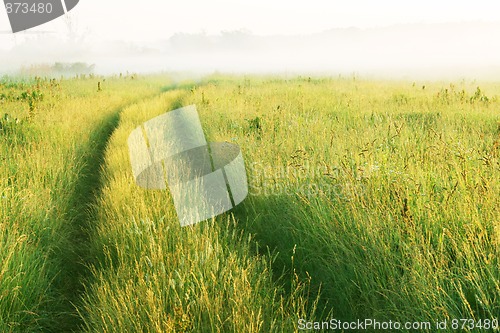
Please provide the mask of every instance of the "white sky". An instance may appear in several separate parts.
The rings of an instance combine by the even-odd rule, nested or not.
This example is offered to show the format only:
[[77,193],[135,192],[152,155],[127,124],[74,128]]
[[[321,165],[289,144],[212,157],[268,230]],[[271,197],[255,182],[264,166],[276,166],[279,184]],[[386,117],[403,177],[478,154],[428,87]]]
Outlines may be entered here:
[[[245,29],[259,35],[282,34],[306,34],[339,27],[367,27],[384,26],[402,23],[423,23],[477,21],[500,22],[500,0],[464,0],[450,1],[428,0],[411,1],[383,0],[374,1],[366,0],[309,0],[305,1],[287,0],[180,0],[176,1],[144,0],[80,0],[80,4],[71,11],[71,17],[79,33],[83,33],[92,40],[113,39],[128,41],[148,41],[167,38],[176,32],[197,33],[204,31],[209,34],[215,34],[225,30]],[[66,20],[58,19],[29,31],[32,35],[35,31],[52,31],[62,35],[68,32]],[[0,45],[8,43],[8,32],[10,28],[5,10],[0,10]]]
[[[224,71],[228,70],[243,71],[282,71],[311,70],[349,71],[394,70],[399,73],[408,68],[419,74],[424,66],[431,75],[442,66],[455,75],[479,76],[478,65],[483,72],[496,78],[500,75],[500,0],[420,0],[416,1],[392,0],[305,0],[176,0],[80,0],[79,4],[67,15],[28,31],[12,34],[6,12],[0,5],[0,71],[12,71],[31,64],[81,61],[95,64],[99,72],[177,70]],[[350,39],[349,32],[344,32],[344,41],[319,40],[313,52],[309,46],[303,52],[304,39],[294,38],[296,45],[283,44],[286,38],[270,38],[280,49],[269,50],[267,44],[255,46],[257,50],[244,48],[233,54],[220,47],[228,45],[214,44],[218,53],[210,56],[203,43],[187,57],[178,46],[164,41],[177,33],[203,33],[216,35],[223,31],[245,30],[257,35],[306,35],[336,28],[371,28],[417,23],[410,31],[397,27],[363,35],[365,40]],[[426,26],[421,23],[460,23],[475,22],[471,24],[452,24],[449,28],[438,25]],[[126,43],[112,43],[108,41],[122,41]],[[496,23],[483,25],[479,22]]]

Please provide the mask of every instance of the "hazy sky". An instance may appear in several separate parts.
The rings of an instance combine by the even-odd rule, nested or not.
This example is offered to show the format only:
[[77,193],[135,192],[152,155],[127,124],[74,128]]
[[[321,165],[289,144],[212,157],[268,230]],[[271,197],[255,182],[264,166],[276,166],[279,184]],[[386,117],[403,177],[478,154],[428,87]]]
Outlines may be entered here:
[[[310,0],[306,1],[286,0],[193,0],[171,1],[149,0],[80,0],[79,5],[70,13],[74,29],[92,39],[116,39],[128,41],[146,41],[158,39],[165,39],[178,32],[197,33],[204,31],[209,34],[216,34],[224,30],[232,30],[245,29],[257,35],[284,34],[306,34],[338,27],[365,27],[384,26],[401,23],[426,23],[472,21],[500,21],[500,0],[460,0],[450,1],[428,0],[411,1],[383,0],[374,1],[368,0]],[[52,31],[58,34],[68,33],[67,20],[59,19],[29,31],[32,35],[35,31]],[[6,44],[12,38],[6,33],[10,29],[5,11],[0,10],[0,29],[4,38],[0,38],[0,43]]]
[[[66,16],[25,32],[11,33],[6,11],[0,8],[0,71],[11,71],[34,64],[48,64],[56,62],[85,62],[95,64],[98,72],[177,70],[212,71],[311,71],[350,72],[391,71],[399,74],[408,68],[420,75],[426,67],[426,75],[446,71],[458,77],[465,75],[476,77],[481,72],[497,78],[500,73],[500,0],[462,0],[450,1],[428,0],[411,1],[381,0],[305,0],[186,0],[178,1],[144,0],[80,0],[79,4]],[[326,35],[319,39],[313,35],[331,28],[365,28],[362,33],[354,34],[344,29],[340,37]],[[244,30],[259,38],[243,40],[217,37],[221,32]],[[184,37],[168,40],[176,33],[206,34],[211,37],[196,38]],[[297,37],[263,37],[262,36],[293,35]],[[368,29],[377,27],[392,27],[387,29]],[[447,26],[433,23],[455,23]],[[417,24],[410,27],[400,24]]]

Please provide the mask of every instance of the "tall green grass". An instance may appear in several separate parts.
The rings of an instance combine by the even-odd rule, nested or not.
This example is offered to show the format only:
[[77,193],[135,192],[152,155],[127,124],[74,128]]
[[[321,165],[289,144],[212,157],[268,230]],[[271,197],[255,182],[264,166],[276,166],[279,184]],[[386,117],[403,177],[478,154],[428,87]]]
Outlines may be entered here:
[[87,241],[85,236],[89,215],[87,204],[92,202],[96,185],[94,172],[99,173],[99,152],[103,147],[120,108],[134,101],[160,92],[161,84],[157,78],[150,81],[107,79],[103,91],[97,93],[97,79],[77,80],[53,80],[43,79],[20,81],[13,79],[0,82],[0,109],[3,117],[0,132],[0,332],[69,331],[77,327],[79,320],[76,309],[81,287],[80,278],[85,275]]
[[318,312],[325,319],[354,320],[368,318],[398,321],[431,321],[457,318],[494,319],[500,315],[500,224],[500,123],[498,87],[492,84],[481,88],[463,82],[459,86],[437,83],[426,86],[396,82],[365,82],[354,79],[305,79],[282,81],[256,81],[247,79],[234,82],[216,82],[193,91],[188,103],[196,103],[214,141],[231,140],[240,143],[249,167],[250,185],[253,193],[234,215],[240,229],[255,235],[256,242],[278,251],[277,271],[298,272],[303,279],[311,279],[312,288],[321,292]]
[[[364,81],[353,78],[322,79],[302,78],[293,79],[214,76],[196,85],[183,85],[152,98],[160,85],[155,77],[131,82],[109,79],[98,94],[95,82],[69,81],[45,88],[43,98],[32,111],[28,99],[0,102],[10,115],[19,104],[31,120],[18,127],[9,122],[7,140],[1,141],[1,200],[0,331],[51,331],[77,329],[89,332],[297,332],[299,319],[348,321],[367,318],[405,322],[468,318],[477,320],[500,318],[500,142],[499,85],[491,83],[425,83]],[[250,196],[233,211],[190,227],[180,228],[169,191],[148,191],[136,187],[130,168],[126,138],[134,128],[153,117],[180,106],[196,103],[208,141],[238,143],[244,155],[249,179]],[[22,91],[27,88],[4,85],[0,91]]]
[[293,331],[297,320],[312,313],[315,301],[304,297],[307,285],[293,276],[289,277],[293,286],[293,295],[286,294],[273,278],[279,276],[272,271],[273,256],[257,255],[250,249],[253,242],[251,235],[236,229],[234,219],[230,214],[190,227],[180,227],[170,196],[164,191],[146,191],[135,186],[128,158],[127,137],[134,128],[153,117],[181,105],[186,91],[174,90],[154,99],[126,108],[121,116],[120,127],[113,135],[107,150],[104,177],[107,180],[98,203],[98,218],[91,238],[94,253],[102,253],[99,264],[93,267],[93,275],[86,284],[86,305],[83,309],[86,331],[120,332],[127,331],[166,332],[270,332]]
[[[436,84],[425,86],[395,82],[365,82],[349,79],[296,79],[292,80],[218,77],[185,91],[173,92],[127,109],[107,151],[105,176],[108,180],[99,208],[99,223],[92,238],[97,252],[102,252],[101,264],[94,268],[94,283],[89,283],[85,322],[88,331],[209,331],[238,332],[297,331],[299,318],[311,320],[352,320],[369,318],[398,321],[431,321],[459,318],[493,319],[499,316],[499,213],[499,170],[498,87],[490,86],[478,94],[477,87],[463,83],[459,86]],[[196,103],[209,141],[229,141],[238,143],[244,152],[250,181],[250,197],[234,212],[193,227],[180,229],[168,193],[144,191],[134,186],[127,154],[126,139],[131,130],[146,120],[173,108]]]

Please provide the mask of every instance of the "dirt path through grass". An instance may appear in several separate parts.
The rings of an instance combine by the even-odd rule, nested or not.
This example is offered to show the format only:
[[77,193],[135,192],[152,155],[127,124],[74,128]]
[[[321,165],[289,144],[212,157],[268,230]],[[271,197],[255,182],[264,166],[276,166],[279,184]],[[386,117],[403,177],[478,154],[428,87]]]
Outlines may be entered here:
[[[95,249],[90,245],[91,229],[96,219],[97,208],[103,184],[103,168],[106,149],[110,138],[119,125],[121,112],[129,106],[135,105],[137,100],[115,109],[103,118],[99,125],[89,135],[88,144],[82,144],[77,153],[82,163],[78,179],[67,208],[68,215],[72,216],[71,228],[66,236],[70,239],[71,248],[61,249],[61,253],[54,254],[66,259],[65,271],[60,274],[67,276],[67,280],[60,290],[64,295],[66,311],[62,311],[61,326],[61,332],[79,331],[82,325],[83,309],[81,305],[81,299],[86,290],[85,286],[93,279],[90,273],[91,267],[95,267],[100,253],[94,253]],[[174,86],[162,88],[161,92],[167,91]]]
[[71,203],[67,208],[69,214],[73,216],[70,232],[67,236],[70,240],[71,248],[61,249],[62,253],[56,254],[67,259],[67,263],[63,266],[65,270],[62,274],[68,277],[66,284],[62,286],[62,291],[65,295],[67,312],[65,312],[61,321],[61,332],[75,331],[81,325],[81,318],[78,312],[78,306],[84,287],[85,280],[88,276],[89,265],[92,264],[94,254],[90,252],[88,229],[94,218],[96,201],[99,197],[102,183],[101,170],[105,150],[109,138],[118,125],[122,108],[117,108],[102,120],[102,127],[96,128],[90,134],[89,145],[80,147],[78,154],[83,162],[77,182],[69,202]]

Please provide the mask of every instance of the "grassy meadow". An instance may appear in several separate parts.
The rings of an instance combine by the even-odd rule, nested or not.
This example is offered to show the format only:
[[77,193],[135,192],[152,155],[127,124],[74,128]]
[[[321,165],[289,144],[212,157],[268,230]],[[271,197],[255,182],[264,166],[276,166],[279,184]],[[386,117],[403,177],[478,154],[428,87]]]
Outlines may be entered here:
[[[295,332],[300,330],[299,320],[315,321],[372,319],[397,322],[431,322],[467,318],[482,323],[500,317],[500,84],[471,82],[406,82],[361,80],[354,77],[324,78],[297,78],[210,76],[199,82],[176,84],[167,76],[105,78],[0,80],[0,332]],[[249,196],[234,210],[193,226],[181,228],[169,192],[145,190],[135,185],[130,166],[127,138],[131,131],[142,123],[169,110],[195,103],[208,141],[237,143],[243,152],[249,183]],[[478,326],[468,331],[492,331]],[[99,80],[103,91],[96,91]]]

